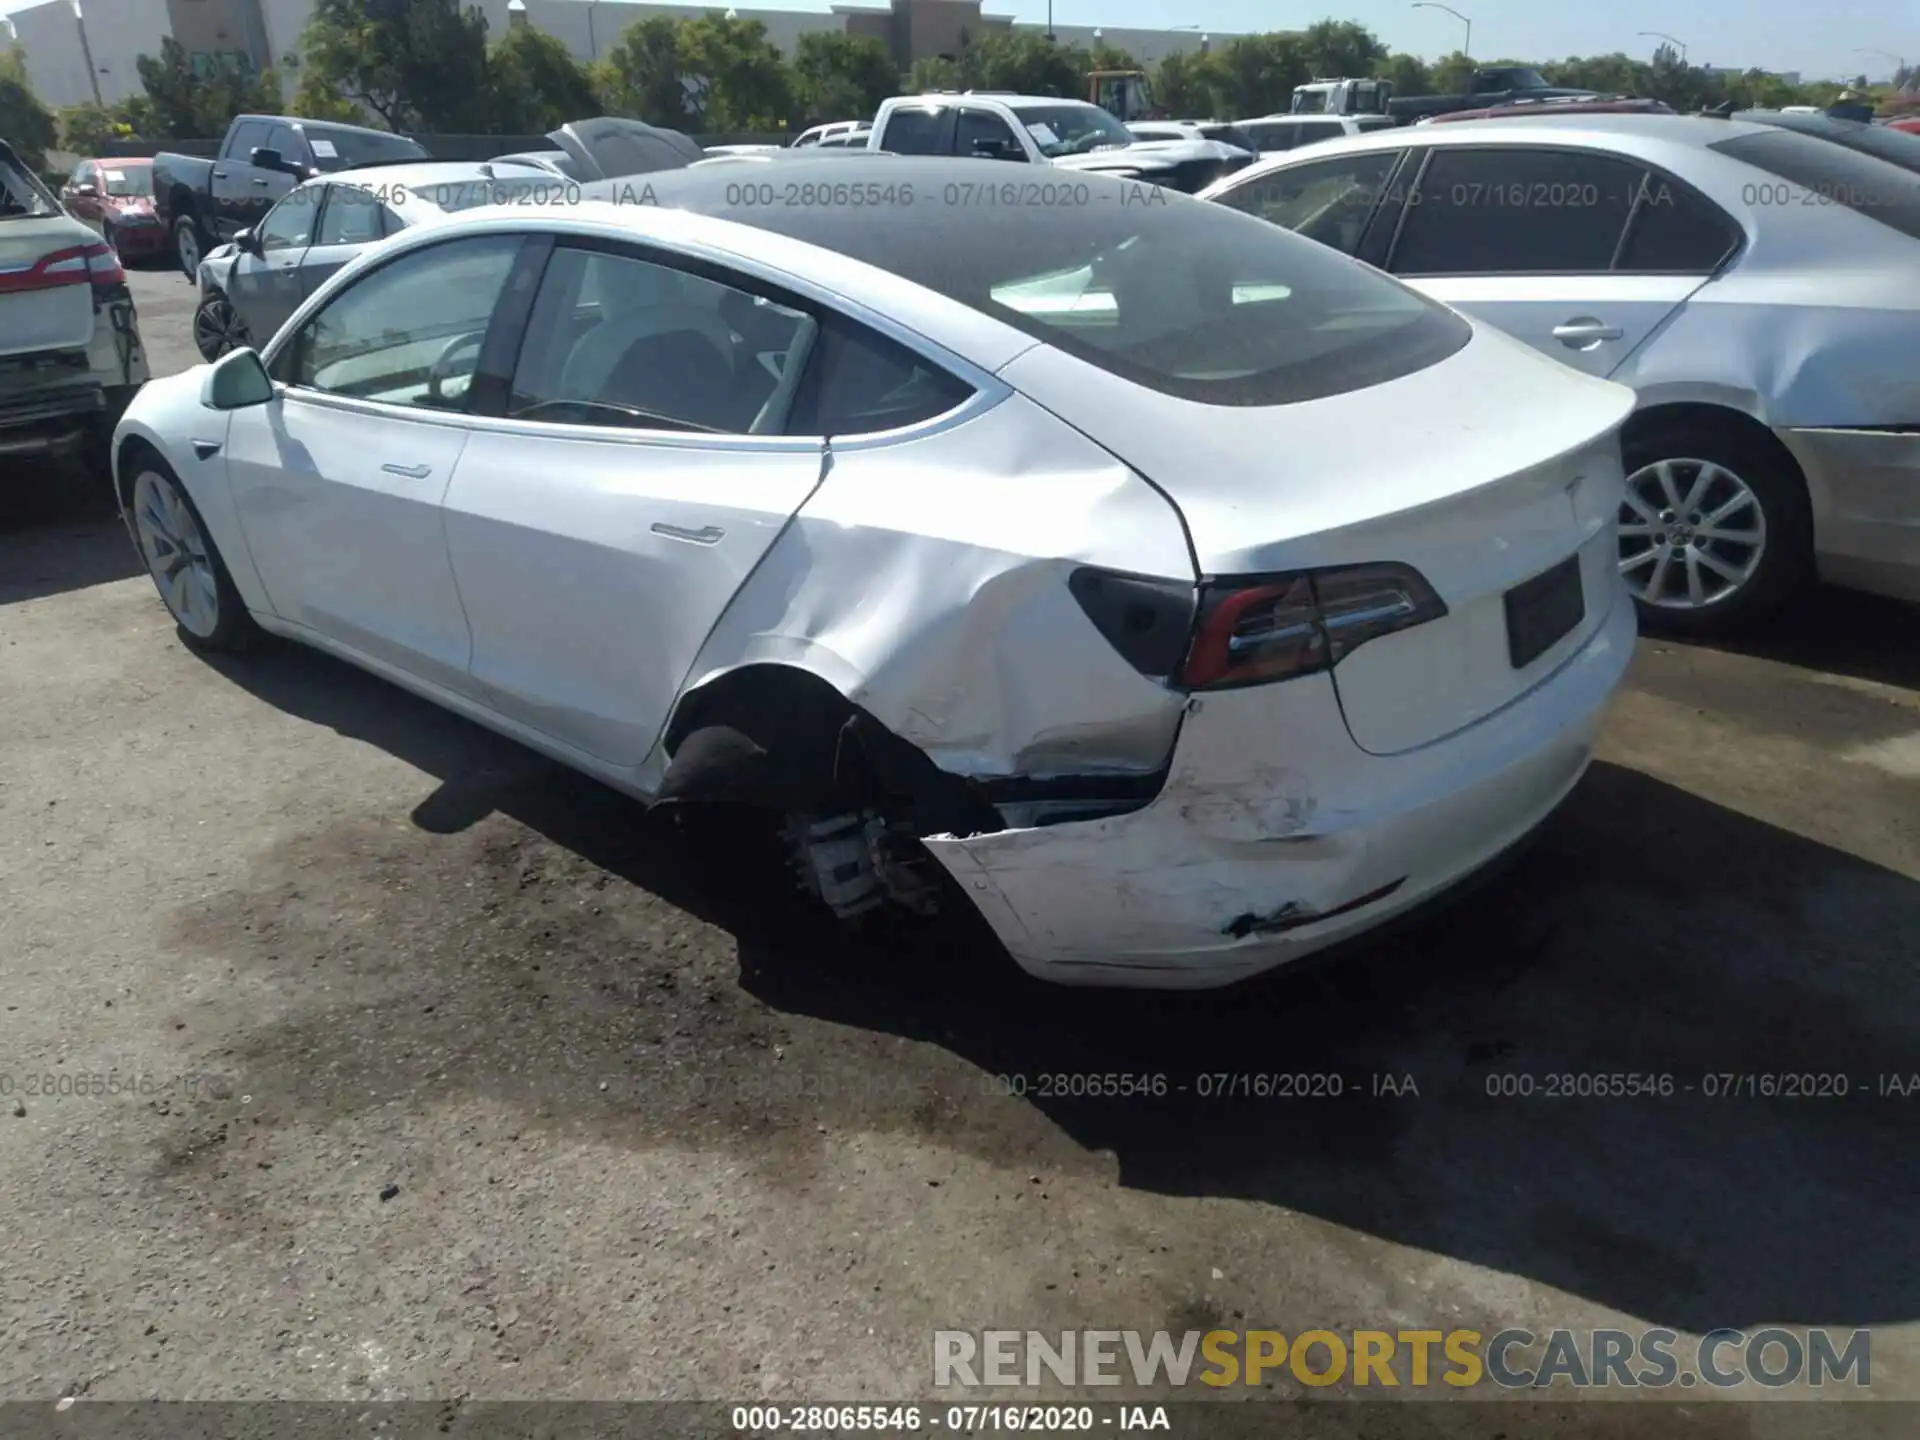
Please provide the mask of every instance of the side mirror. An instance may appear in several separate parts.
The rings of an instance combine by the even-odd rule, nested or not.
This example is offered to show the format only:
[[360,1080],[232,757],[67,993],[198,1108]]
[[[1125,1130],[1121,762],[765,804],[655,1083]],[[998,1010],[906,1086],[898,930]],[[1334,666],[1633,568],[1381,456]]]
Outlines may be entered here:
[[258,256],[262,253],[262,246],[256,231],[251,228],[247,228],[236,233],[233,238],[233,242],[237,248]]
[[256,147],[250,153],[249,160],[253,167],[287,173],[292,173],[279,149],[268,147]]
[[272,400],[275,394],[273,383],[257,352],[250,348],[239,348],[228,353],[213,364],[203,384],[201,401],[204,407],[221,411],[230,411],[264,404]]
[[975,139],[972,145],[973,157],[1000,160],[1024,160],[1025,156],[1013,142],[988,138]]
[[96,185],[84,182],[71,187],[70,194],[76,198],[98,198],[100,192]]

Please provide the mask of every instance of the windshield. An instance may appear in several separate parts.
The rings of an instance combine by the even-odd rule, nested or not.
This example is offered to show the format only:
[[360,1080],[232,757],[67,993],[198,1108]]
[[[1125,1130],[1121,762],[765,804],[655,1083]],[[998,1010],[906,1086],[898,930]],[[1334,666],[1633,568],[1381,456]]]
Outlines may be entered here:
[[154,194],[150,169],[143,165],[118,169],[102,167],[105,194],[118,197],[150,197]]
[[364,165],[405,160],[427,160],[432,158],[425,149],[404,136],[342,129],[326,129],[308,126],[307,137],[315,156],[316,168],[323,172],[332,173]]
[[686,172],[649,179],[659,204],[691,206],[791,237],[875,266],[1013,326],[1093,366],[1162,393],[1220,406],[1277,406],[1377,385],[1428,367],[1465,346],[1473,331],[1460,317],[1346,255],[1230,208],[1097,173],[1075,179],[1086,200],[1071,207],[985,207],[964,203],[954,179],[978,169],[970,162],[903,158],[891,164],[928,202],[874,207],[754,206],[727,199],[726,175]]
[[1129,146],[1134,140],[1132,133],[1108,112],[1090,104],[1063,103],[1057,106],[1022,106],[1014,111],[1043,155],[1050,158],[1087,153],[1098,149]]
[[1920,173],[1920,137],[1873,124],[1841,120],[1821,114],[1746,112],[1733,118],[1752,121],[1824,140],[1891,163],[1911,172]]
[[36,179],[8,153],[0,153],[0,219],[47,217],[62,214],[61,207]]
[[[1766,132],[1720,141],[1709,148],[1805,189],[1807,204],[1838,206],[1862,214],[1909,237],[1920,240],[1920,190],[1911,177],[1913,161],[1889,163],[1866,152],[1864,147],[1837,144],[1822,131],[1821,137],[1777,127]],[[1916,140],[1896,133],[1884,138]]]

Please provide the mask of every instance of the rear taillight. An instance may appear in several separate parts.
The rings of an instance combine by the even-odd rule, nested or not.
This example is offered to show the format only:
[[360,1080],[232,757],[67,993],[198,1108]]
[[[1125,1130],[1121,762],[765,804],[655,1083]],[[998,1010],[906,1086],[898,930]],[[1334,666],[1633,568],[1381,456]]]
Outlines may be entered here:
[[0,294],[45,290],[80,284],[91,284],[97,287],[123,286],[127,278],[112,246],[96,243],[54,251],[23,269],[0,273]]
[[1178,684],[1192,690],[1218,690],[1280,681],[1330,668],[1366,641],[1422,624],[1447,614],[1446,605],[1417,571],[1401,564],[1368,564],[1210,584],[1203,590],[1199,623],[1178,676]]

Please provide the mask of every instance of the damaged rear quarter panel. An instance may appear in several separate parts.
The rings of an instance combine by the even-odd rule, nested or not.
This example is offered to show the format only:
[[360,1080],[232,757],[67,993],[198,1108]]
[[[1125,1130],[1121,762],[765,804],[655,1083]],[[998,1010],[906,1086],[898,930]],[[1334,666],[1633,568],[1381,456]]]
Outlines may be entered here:
[[1161,578],[1196,579],[1180,516],[1164,498],[1117,459],[1035,404],[1012,392],[974,415],[901,438],[835,441],[823,481],[724,613],[693,667],[690,690],[745,664],[782,663],[813,671],[950,772],[982,778],[1155,771],[1165,763],[1178,729],[1183,697],[1133,669],[1097,631],[1070,593],[1067,577],[1082,563]]

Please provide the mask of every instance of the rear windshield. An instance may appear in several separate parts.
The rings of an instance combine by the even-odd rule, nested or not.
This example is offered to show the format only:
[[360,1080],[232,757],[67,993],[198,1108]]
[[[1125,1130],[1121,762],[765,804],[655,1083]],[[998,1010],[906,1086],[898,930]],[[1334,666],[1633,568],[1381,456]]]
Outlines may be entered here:
[[661,195],[660,204],[686,203],[846,254],[987,313],[1089,363],[1146,387],[1202,403],[1243,407],[1293,403],[1377,385],[1426,368],[1465,346],[1472,329],[1454,313],[1334,250],[1228,208],[1136,182],[1085,174],[1065,183],[1069,204],[982,203],[983,184],[953,180],[979,167],[947,164],[932,172],[903,160],[902,173],[920,177],[914,203],[858,207],[713,204]]
[[1711,149],[1809,191],[1812,202],[1849,209],[1875,220],[1911,238],[1920,239],[1920,180],[1914,171],[1828,139],[1776,127],[1767,132],[1716,142]]
[[1734,118],[1752,120],[1827,141],[1886,161],[1920,175],[1920,137],[1873,124],[1841,120],[1826,115],[1781,113],[1740,115]]
[[8,155],[0,153],[0,219],[48,217],[62,213],[60,205],[27,170]]
[[404,136],[307,126],[307,140],[315,155],[316,169],[330,173],[363,165],[405,160],[426,160],[432,158],[424,148]]

